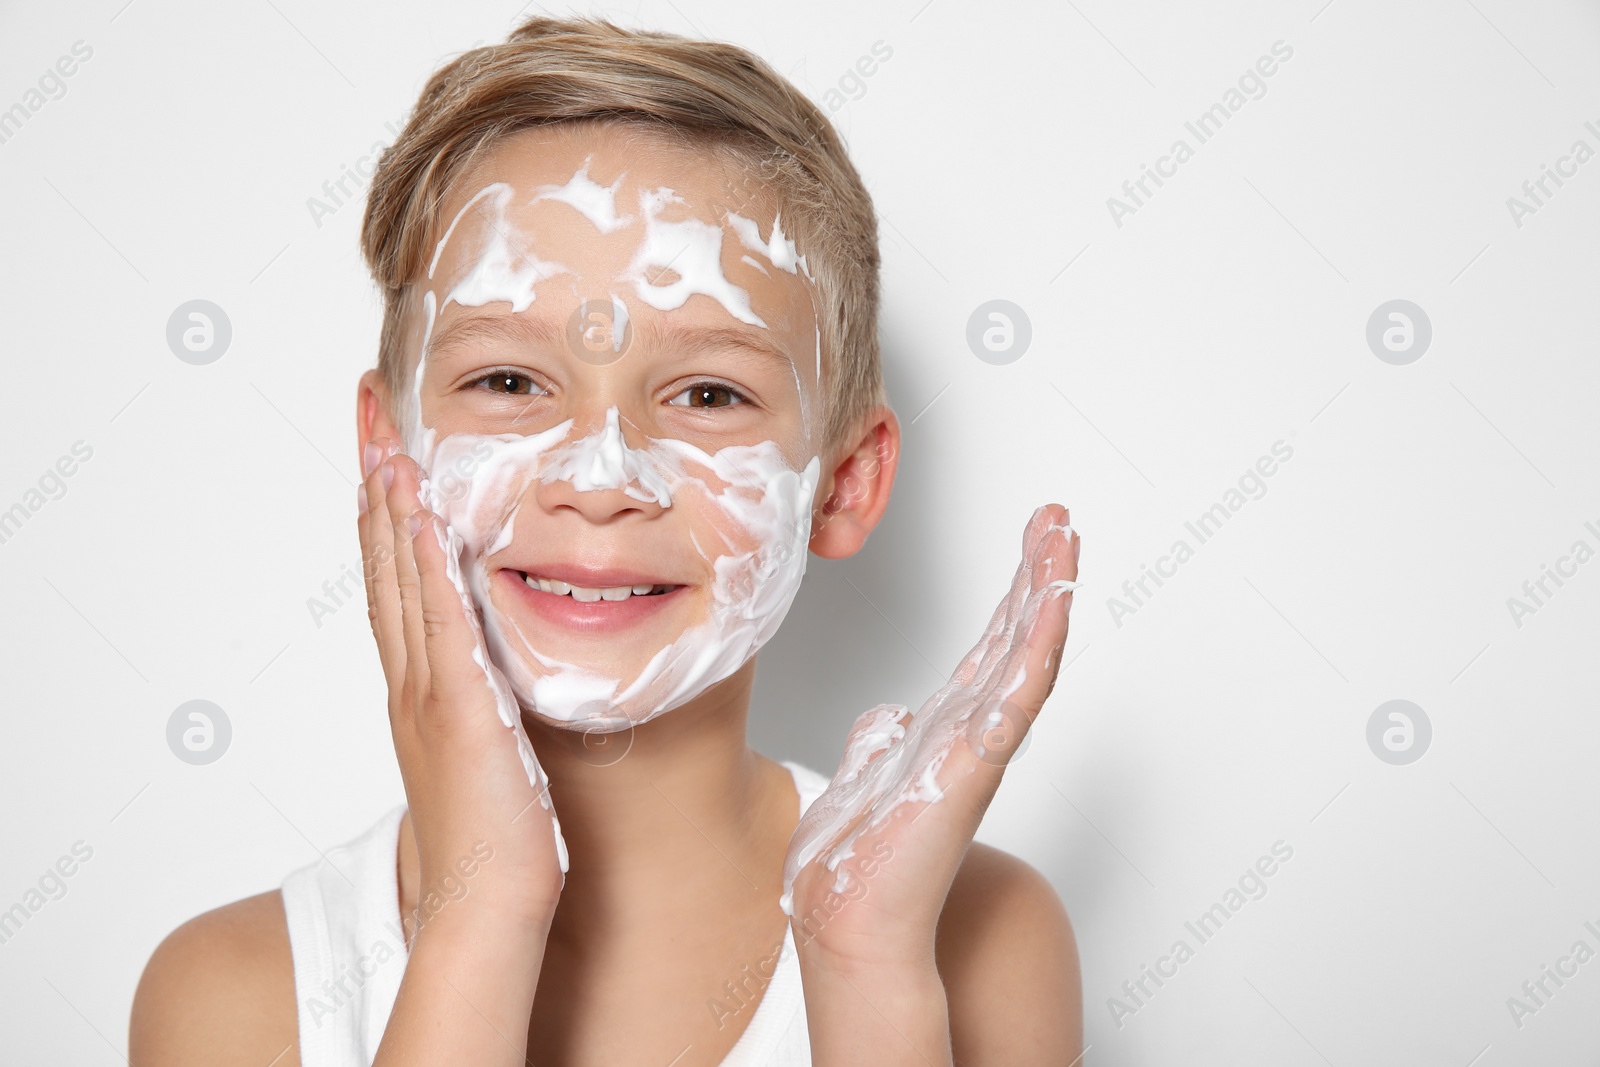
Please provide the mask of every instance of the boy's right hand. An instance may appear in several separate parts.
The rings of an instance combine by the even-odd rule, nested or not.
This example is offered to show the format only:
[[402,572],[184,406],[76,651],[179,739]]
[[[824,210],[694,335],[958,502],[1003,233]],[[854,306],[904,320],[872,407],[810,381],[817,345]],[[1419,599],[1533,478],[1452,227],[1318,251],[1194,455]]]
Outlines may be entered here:
[[[547,789],[531,786],[514,733],[501,722],[480,627],[447,571],[444,521],[419,503],[420,467],[393,442],[381,438],[366,445],[359,527],[370,620],[388,687],[391,729],[407,797],[420,867],[420,900],[450,879],[468,884],[467,896],[451,900],[445,911],[478,913],[503,923],[508,916],[547,929],[564,884],[556,824]],[[458,863],[481,861],[470,880],[461,878]],[[492,859],[483,862],[485,843],[493,850]]]

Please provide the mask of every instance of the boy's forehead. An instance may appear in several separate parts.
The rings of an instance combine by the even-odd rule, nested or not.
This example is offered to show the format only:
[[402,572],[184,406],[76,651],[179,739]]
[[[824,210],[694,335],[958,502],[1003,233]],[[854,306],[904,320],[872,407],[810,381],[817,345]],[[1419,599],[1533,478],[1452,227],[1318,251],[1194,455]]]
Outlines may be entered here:
[[465,203],[477,188],[498,180],[529,190],[565,186],[577,173],[585,171],[595,189],[613,189],[619,214],[632,214],[641,191],[665,185],[687,200],[702,207],[714,205],[724,210],[770,213],[776,205],[772,192],[744,168],[713,148],[675,140],[639,124],[584,121],[556,124],[521,130],[501,137],[468,168],[445,200],[446,216]]
[[441,315],[487,290],[474,284],[490,268],[501,278],[516,276],[529,303],[643,295],[658,310],[676,294],[702,292],[712,299],[680,303],[683,317],[734,320],[787,336],[774,341],[812,346],[815,335],[817,297],[802,247],[789,250],[777,199],[744,168],[711,151],[682,146],[648,131],[615,124],[581,123],[519,131],[502,139],[455,182],[443,203],[419,287],[435,291]]

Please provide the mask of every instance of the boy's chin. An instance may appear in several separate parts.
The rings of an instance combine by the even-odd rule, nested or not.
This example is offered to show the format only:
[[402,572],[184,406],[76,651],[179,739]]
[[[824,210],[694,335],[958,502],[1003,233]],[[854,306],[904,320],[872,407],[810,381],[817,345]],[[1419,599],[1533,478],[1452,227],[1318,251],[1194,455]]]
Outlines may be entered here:
[[[617,635],[602,649],[591,636],[570,648],[544,646],[544,656],[534,657],[524,648],[513,654],[515,668],[508,672],[501,656],[496,659],[517,697],[525,722],[543,733],[554,731],[584,737],[623,733],[670,710],[664,703],[677,692],[673,708],[684,702],[672,676],[661,673],[661,652],[674,645],[684,630],[668,631],[666,640],[650,640],[641,635]],[[564,669],[554,668],[554,662],[564,662]]]
[[611,706],[597,716],[575,719],[558,718],[524,706],[522,710],[525,725],[531,725],[548,730],[554,730],[580,738],[607,736],[628,732],[637,724],[623,709]]

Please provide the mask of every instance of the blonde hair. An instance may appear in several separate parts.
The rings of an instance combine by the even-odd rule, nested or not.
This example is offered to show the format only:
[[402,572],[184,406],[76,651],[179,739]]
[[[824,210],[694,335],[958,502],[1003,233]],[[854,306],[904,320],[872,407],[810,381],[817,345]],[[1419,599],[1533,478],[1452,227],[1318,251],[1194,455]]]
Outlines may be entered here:
[[739,46],[617,26],[604,19],[533,17],[514,30],[505,42],[468,51],[433,74],[399,137],[383,153],[372,180],[361,235],[362,252],[386,303],[377,364],[393,401],[409,394],[404,328],[412,300],[409,285],[423,274],[445,197],[478,158],[507,134],[537,126],[586,121],[614,122],[645,127],[677,144],[708,152],[778,199],[785,230],[806,257],[822,306],[824,447],[835,446],[860,430],[870,409],[886,402],[877,332],[880,260],[873,203],[833,126],[814,104],[762,59]]

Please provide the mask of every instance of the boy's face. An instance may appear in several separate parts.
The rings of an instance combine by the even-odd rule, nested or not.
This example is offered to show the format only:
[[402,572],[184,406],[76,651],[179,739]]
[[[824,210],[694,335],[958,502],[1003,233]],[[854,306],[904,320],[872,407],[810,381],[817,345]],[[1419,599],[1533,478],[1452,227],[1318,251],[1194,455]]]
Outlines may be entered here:
[[711,158],[617,126],[585,124],[525,131],[505,139],[460,182],[442,207],[429,275],[414,280],[408,356],[415,371],[409,396],[394,398],[406,450],[428,474],[423,503],[443,516],[457,536],[448,550],[461,587],[482,615],[487,647],[522,707],[550,722],[579,729],[619,730],[680,705],[737,670],[778,627],[803,574],[821,463],[822,389],[816,293],[801,251],[782,234],[770,197]]

